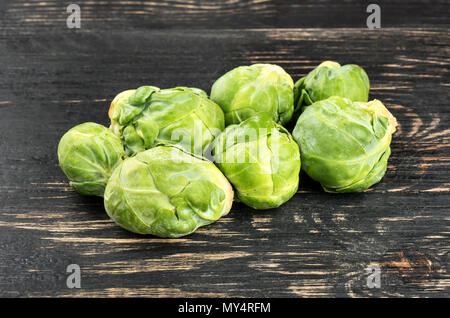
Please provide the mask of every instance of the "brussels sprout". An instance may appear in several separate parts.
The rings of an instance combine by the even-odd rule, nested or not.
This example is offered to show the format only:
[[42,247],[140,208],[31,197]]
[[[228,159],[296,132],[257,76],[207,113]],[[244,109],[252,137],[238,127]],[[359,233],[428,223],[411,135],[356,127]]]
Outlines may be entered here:
[[382,179],[385,173],[387,165],[387,160],[390,154],[390,144],[392,135],[396,127],[396,120],[381,102],[376,100],[366,103],[353,102],[345,98],[334,96],[306,107],[297,122],[293,132],[293,137],[300,146],[302,169],[313,179],[320,182],[326,192],[352,192],[365,190]]
[[162,90],[152,86],[143,86],[135,90],[125,91],[117,95],[111,104],[109,115],[111,122],[111,129],[119,136],[125,145],[127,154],[132,155],[150,148],[161,142],[169,143],[181,146],[186,150],[198,154],[202,154],[217,134],[224,130],[224,115],[220,107],[209,99],[204,91],[194,88],[180,87]]
[[58,155],[59,163],[63,171],[70,181],[71,187],[80,194],[89,195],[103,196],[106,184],[109,178],[116,167],[122,160],[124,153],[124,149],[120,139],[104,126],[91,122],[87,122],[74,127],[64,134],[59,143],[58,148]]
[[233,185],[237,193],[238,200],[256,209],[268,209],[277,207],[287,201],[296,193],[299,181],[300,161],[299,148],[288,131],[279,124],[275,123],[268,115],[257,115],[246,120],[239,124],[229,126],[214,141],[212,150],[215,163]]
[[231,208],[233,197],[233,189],[228,181],[213,163],[201,157],[194,156],[183,151],[177,147],[161,145],[137,154],[136,156],[125,159],[121,165],[115,170],[108,183],[105,191],[104,202],[107,213],[117,224],[129,231],[141,234],[150,234],[162,237],[180,237],[194,232],[198,227],[212,223],[228,213]]
[[255,64],[250,66],[244,66],[238,67],[228,72],[217,80],[213,85],[211,91],[211,99],[222,107],[225,114],[225,119],[226,125],[237,124],[257,114],[266,113],[270,115],[274,121],[283,124],[287,123],[291,118],[294,110],[293,103],[293,79],[280,66],[268,64]]
[[333,96],[339,96],[347,98],[353,101],[362,102],[368,102],[368,97],[370,84],[369,79],[364,69],[357,65],[351,64],[345,65],[341,67],[339,63],[329,61],[325,61],[307,75],[296,82],[294,88],[295,112],[305,105],[309,105],[317,101],[323,100]]

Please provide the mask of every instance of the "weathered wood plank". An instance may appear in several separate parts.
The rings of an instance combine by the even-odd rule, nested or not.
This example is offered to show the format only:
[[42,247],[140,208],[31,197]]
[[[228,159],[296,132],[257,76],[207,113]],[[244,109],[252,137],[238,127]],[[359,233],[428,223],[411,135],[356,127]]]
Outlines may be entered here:
[[[366,10],[371,1],[291,0],[246,0],[242,1],[226,0],[213,1],[195,0],[145,1],[126,1],[120,0],[104,1],[80,0],[75,2],[80,6],[82,14],[82,28],[98,30],[162,29],[204,28],[209,29],[240,28],[278,28],[282,27],[295,28],[366,27],[366,20],[369,14]],[[71,2],[31,0],[2,1],[0,11],[4,28],[14,28],[14,30],[58,29],[65,28],[67,15],[66,8]],[[380,0],[376,2],[381,7],[382,27],[441,27],[448,26],[448,3],[443,0],[414,1],[400,0]]]
[[[386,29],[371,31],[364,29],[339,29],[197,30],[136,30],[108,32],[83,30],[73,31],[65,30],[49,33],[44,30],[11,34],[8,30],[0,32],[0,146],[0,296],[150,296],[154,297],[303,296],[449,296],[449,161],[449,40],[448,30]],[[113,224],[105,214],[102,199],[79,196],[70,189],[64,176],[57,166],[56,149],[59,139],[67,129],[86,120],[106,124],[108,104],[117,92],[144,84],[153,84],[164,88],[179,85],[196,86],[207,90],[219,75],[238,65],[260,62],[278,63],[297,79],[325,59],[361,64],[367,71],[372,81],[371,97],[383,100],[399,120],[400,128],[394,137],[388,172],[380,184],[364,193],[341,195],[323,193],[317,185],[302,174],[299,194],[277,210],[255,212],[237,203],[229,216],[185,238],[169,240],[141,236],[126,232]],[[72,263],[80,264],[82,272],[82,289],[72,291],[65,286],[66,266]],[[367,289],[365,267],[372,263],[382,267],[382,289]]]

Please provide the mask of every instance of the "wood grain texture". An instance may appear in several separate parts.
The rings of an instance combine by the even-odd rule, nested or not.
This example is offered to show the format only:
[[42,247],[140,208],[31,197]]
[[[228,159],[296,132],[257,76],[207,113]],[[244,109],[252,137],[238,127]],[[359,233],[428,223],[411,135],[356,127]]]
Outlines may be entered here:
[[[346,0],[342,1],[318,0],[201,0],[138,1],[120,0],[104,1],[82,0],[67,2],[56,0],[43,1],[39,0],[2,0],[4,14],[2,23],[4,27],[11,27],[15,30],[20,29],[59,29],[65,24],[67,4],[76,3],[81,7],[83,27],[97,30],[162,29],[205,28],[211,29],[238,28],[290,28],[307,27],[311,28],[366,27],[367,6],[375,1]],[[449,26],[448,2],[444,0],[413,1],[409,0],[379,0],[375,2],[382,7],[382,27],[424,27]]]
[[[171,1],[164,4],[142,1],[134,3],[79,1],[88,11],[86,23],[79,31],[64,28],[65,16],[56,13],[57,2],[5,1],[0,7],[0,103],[0,296],[13,297],[53,296],[188,297],[347,297],[400,296],[450,297],[449,253],[450,161],[449,93],[450,39],[444,15],[436,11],[446,6],[441,1],[421,15],[419,2],[411,2],[410,10],[419,18],[407,28],[385,28],[378,30],[359,28],[295,28],[310,24],[295,24],[298,15],[291,12],[284,22],[279,13],[290,11],[294,5],[286,1],[277,6],[270,1],[219,1],[213,5],[198,1]],[[106,113],[111,99],[120,91],[146,84],[167,88],[179,85],[197,86],[208,91],[216,78],[234,66],[262,62],[279,64],[296,80],[326,59],[363,65],[372,81],[370,97],[382,100],[398,119],[400,126],[393,140],[388,172],[381,183],[363,193],[336,195],[323,193],[317,184],[302,174],[299,192],[281,208],[257,212],[237,203],[228,216],[188,237],[169,240],[132,234],[116,226],[105,214],[102,199],[81,196],[72,191],[58,166],[56,150],[59,139],[72,126],[89,120],[108,125]],[[66,266],[73,263],[81,266],[83,288],[75,290],[66,288]],[[365,267],[377,263],[382,269],[382,289],[367,289]],[[303,4],[318,14],[330,3],[322,1]],[[329,24],[323,20],[318,26],[347,27],[346,17]],[[111,11],[111,30],[105,25],[106,10]],[[415,23],[430,22],[429,28],[414,28]],[[218,12],[221,25],[215,23],[210,11]],[[405,6],[403,1],[392,1],[393,5]],[[157,18],[163,11],[167,19]],[[350,5],[346,2],[340,10]]]

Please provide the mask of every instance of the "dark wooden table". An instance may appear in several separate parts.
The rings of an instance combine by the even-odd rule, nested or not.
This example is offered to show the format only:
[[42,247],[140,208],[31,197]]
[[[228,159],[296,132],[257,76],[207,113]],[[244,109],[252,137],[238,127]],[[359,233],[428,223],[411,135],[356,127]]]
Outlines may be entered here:
[[[238,297],[397,296],[450,297],[449,251],[450,215],[450,133],[449,118],[450,67],[449,1],[378,1],[381,7],[381,29],[369,30],[366,26],[366,1],[185,1],[75,1],[81,7],[81,29],[66,28],[66,1],[11,0],[0,3],[0,296],[13,297],[53,296]],[[56,151],[58,142],[63,133],[76,124],[91,120],[108,126],[107,111],[110,101],[118,92],[145,84],[166,88],[178,85],[196,86],[208,91],[216,78],[235,66],[261,62],[279,64],[296,80],[324,60],[336,60],[343,64],[355,63],[365,67],[371,80],[370,97],[384,101],[398,119],[400,126],[394,137],[388,171],[381,183],[363,193],[339,195],[326,194],[313,182],[302,174],[299,192],[281,208],[260,212],[236,203],[228,216],[188,237],[169,240],[136,235],[120,229],[105,215],[102,199],[81,196],[72,191],[58,165]],[[66,285],[68,264],[78,264],[81,269],[81,289],[69,289]],[[381,288],[368,288],[366,268],[371,263],[381,268]]]

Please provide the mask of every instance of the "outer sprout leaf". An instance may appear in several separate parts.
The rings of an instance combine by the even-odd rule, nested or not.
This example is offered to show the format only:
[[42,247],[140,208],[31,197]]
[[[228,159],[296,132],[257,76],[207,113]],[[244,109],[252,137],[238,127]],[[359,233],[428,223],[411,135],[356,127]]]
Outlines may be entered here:
[[120,137],[125,146],[127,155],[131,156],[150,148],[161,142],[177,145],[190,152],[202,155],[217,134],[221,132],[225,126],[224,114],[219,106],[207,98],[207,93],[197,88],[180,87],[162,90],[152,86],[144,86],[134,90],[125,91],[117,95],[111,104],[109,115],[111,122],[111,128],[116,135]]
[[326,192],[352,192],[365,190],[381,180],[386,171],[387,161],[390,154],[390,144],[396,123],[395,119],[381,102],[376,100],[366,103],[358,103],[338,96],[334,96],[324,100],[314,103],[306,108],[300,116],[294,129],[293,136],[300,148],[302,164],[302,169],[313,179],[320,182]]
[[286,123],[291,119],[293,112],[293,90],[294,84],[292,78],[280,66],[269,64],[255,64],[250,66],[240,66],[228,72],[215,81],[211,89],[211,99],[223,108],[225,116],[226,125],[237,124],[249,118],[258,114],[267,114],[273,120],[282,124]]
[[228,181],[215,165],[205,159],[191,155],[179,148],[171,146],[161,145],[137,154],[136,156],[125,159],[112,175],[107,185],[104,198],[105,208],[109,216],[120,226],[135,233],[155,235],[161,237],[180,237],[192,233],[199,227],[212,223],[228,213],[231,208],[233,197],[233,190]]
[[213,147],[214,162],[225,175],[235,188],[238,200],[256,209],[268,209],[278,207],[292,197],[297,190],[299,181],[300,161],[299,149],[289,132],[280,125],[276,123],[266,113],[250,118],[237,125],[230,125],[224,131],[214,142]]
[[356,102],[367,102],[370,85],[368,76],[364,70],[359,66],[354,64],[350,64],[342,66],[339,63],[331,61],[325,61],[307,75],[296,82],[294,88],[294,97],[295,111],[301,110],[304,106],[308,106],[315,102],[326,99],[332,96],[339,96],[344,97]]
[[64,134],[59,143],[58,148],[58,157],[61,168],[68,178],[72,187],[76,191],[81,194],[103,196],[105,187],[108,180],[114,170],[120,163],[124,154],[123,146],[119,138],[113,134],[110,130],[103,126],[92,122],[87,122],[74,127]]

